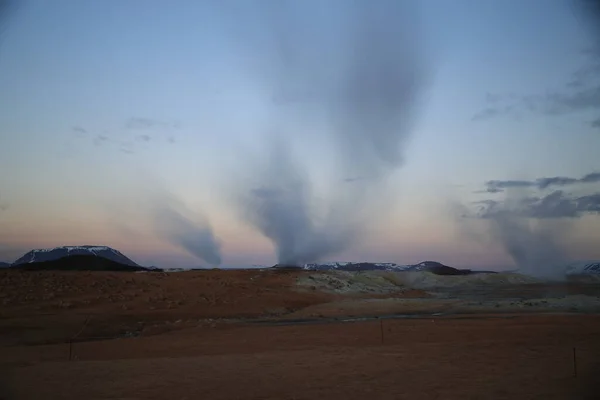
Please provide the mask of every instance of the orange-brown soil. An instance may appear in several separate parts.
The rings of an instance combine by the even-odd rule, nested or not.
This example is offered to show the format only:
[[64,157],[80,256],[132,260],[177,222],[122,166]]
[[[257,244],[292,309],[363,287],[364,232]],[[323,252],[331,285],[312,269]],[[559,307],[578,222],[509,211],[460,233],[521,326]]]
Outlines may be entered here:
[[[263,317],[282,317],[316,304],[326,303],[342,297],[313,290],[298,288],[295,283],[300,271],[238,271],[208,270],[173,273],[19,271],[0,271],[0,344],[57,342],[67,340],[79,332],[79,337],[103,337],[143,331],[147,333],[174,329],[173,322],[178,322],[177,327],[200,324],[210,319],[238,319]],[[428,297],[424,291],[401,289],[387,297]]]
[[[284,319],[327,303],[343,304],[349,297],[310,290],[299,291],[295,285],[297,272],[251,271],[198,271],[172,274],[146,273],[24,272],[8,271],[0,273],[0,399],[470,399],[592,399],[600,393],[599,381],[600,351],[600,315],[469,315],[441,318],[391,319],[375,321],[275,325],[264,318]],[[401,289],[393,296],[429,299],[427,293]],[[573,376],[573,347],[577,355],[577,377]],[[105,338],[129,332],[135,332],[136,337]]]

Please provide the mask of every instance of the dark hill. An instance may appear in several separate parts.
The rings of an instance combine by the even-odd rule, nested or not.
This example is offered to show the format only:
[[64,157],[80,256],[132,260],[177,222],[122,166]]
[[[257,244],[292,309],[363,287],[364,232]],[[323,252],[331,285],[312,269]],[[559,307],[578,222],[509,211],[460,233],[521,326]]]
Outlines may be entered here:
[[35,271],[44,270],[82,271],[149,271],[145,267],[128,265],[116,262],[105,258],[92,255],[73,255],[53,260],[21,264],[11,267],[14,269]]
[[291,270],[299,270],[303,269],[302,267],[294,265],[277,264],[271,267],[272,269]]
[[133,266],[138,266],[138,265],[119,251],[107,246],[89,245],[82,245],[78,246],[62,246],[53,248],[39,249],[32,250],[25,254],[14,262],[12,266],[28,263],[45,262],[60,259],[66,257],[78,255],[88,255],[102,257],[118,263]]
[[424,261],[408,268],[409,271],[425,271],[430,272],[434,274],[441,275],[467,275],[471,273],[471,270],[466,270],[454,268],[435,261]]

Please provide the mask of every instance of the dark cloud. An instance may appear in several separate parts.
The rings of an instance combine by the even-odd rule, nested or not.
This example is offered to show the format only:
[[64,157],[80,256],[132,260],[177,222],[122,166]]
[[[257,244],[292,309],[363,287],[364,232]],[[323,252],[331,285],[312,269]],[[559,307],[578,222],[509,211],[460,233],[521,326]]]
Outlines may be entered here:
[[76,134],[78,134],[82,135],[87,133],[87,131],[86,129],[82,127],[77,125],[78,126],[73,126],[72,129]]
[[526,218],[541,219],[572,218],[578,218],[586,214],[596,214],[600,213],[600,193],[581,196],[572,196],[560,190],[558,190],[544,196],[527,196],[511,202],[507,201],[487,200],[476,202],[477,209],[476,216],[483,219],[494,218],[504,215],[508,215]]
[[584,183],[593,183],[600,182],[600,172],[594,172],[587,174],[580,179],[581,182]]
[[535,182],[536,186],[540,189],[545,189],[551,186],[562,186],[571,185],[576,183],[581,182],[579,179],[567,177],[548,177],[546,178],[540,178]]
[[[584,65],[573,73],[566,82],[563,88],[543,94],[493,94],[487,93],[485,99],[485,107],[473,116],[472,120],[479,121],[505,115],[519,116],[523,112],[534,113],[546,115],[562,115],[585,111],[598,112],[600,115],[600,48],[590,48],[581,53],[585,59]],[[591,127],[600,127],[600,118],[591,122]]]
[[477,190],[472,192],[476,194],[489,193],[487,194],[500,193],[505,191],[503,190],[505,189],[494,186],[490,186],[483,190]]
[[593,194],[579,197],[577,200],[579,208],[591,213],[600,213],[600,193]]
[[347,183],[352,183],[361,181],[365,181],[371,179],[376,179],[376,177],[358,176],[356,177],[349,177],[344,179],[343,181]]
[[[114,150],[124,154],[133,154],[141,148],[147,147],[150,142],[157,142],[158,138],[163,138],[167,143],[172,144],[176,143],[176,139],[174,129],[179,129],[180,125],[176,122],[168,122],[150,119],[151,118],[138,118],[132,117],[126,121],[125,125],[126,129],[117,133],[104,130],[96,131],[84,127],[78,124],[71,126],[72,135],[68,136],[69,143],[65,146],[71,146],[71,141],[74,136],[81,140],[90,140],[94,146]],[[67,157],[73,153],[73,149],[69,148],[63,156]]]
[[504,180],[506,181],[498,180],[493,180],[486,182],[486,186],[495,189],[500,189],[500,190],[508,188],[530,187],[533,186],[533,182],[520,180]]
[[491,193],[498,193],[510,188],[536,188],[542,190],[551,187],[559,187],[577,184],[587,184],[600,182],[600,172],[592,172],[580,178],[566,177],[543,177],[532,181],[522,180],[490,180],[485,183],[486,188],[482,192]]
[[148,142],[151,140],[151,136],[147,134],[144,134],[136,136],[136,139],[137,141]]
[[502,115],[513,113],[515,110],[515,105],[510,105],[493,106],[491,105],[487,107],[475,114],[472,118],[473,121],[479,121],[488,119]]
[[550,94],[540,100],[538,104],[541,112],[548,115],[561,115],[579,111],[596,110],[600,110],[600,86],[592,88],[584,89],[575,93],[556,93]]
[[[181,124],[178,122],[172,122],[159,120],[150,118],[132,117],[125,122],[125,128],[128,130],[162,131],[160,135],[164,134],[167,142],[170,144],[174,144],[177,140],[172,131],[181,129]],[[150,142],[157,135],[142,134],[135,136],[134,139],[139,142]]]
[[472,118],[473,121],[477,121],[484,120],[494,117],[495,117],[501,114],[501,110],[498,108],[491,107],[487,107],[482,110],[476,113]]
[[96,135],[93,141],[94,145],[98,146],[102,145],[110,140],[110,138],[106,135]]
[[131,117],[126,121],[125,126],[128,129],[179,129],[180,127],[179,123],[175,122],[170,122],[149,118]]
[[553,218],[573,218],[578,217],[583,213],[588,211],[584,209],[580,209],[576,199],[569,198],[563,191],[557,190],[541,198],[533,197],[523,199],[522,204],[522,212],[525,217],[540,219]]
[[[94,146],[110,148],[125,154],[132,154],[142,146],[155,140],[157,134],[152,132],[135,134],[119,134],[110,133],[104,130],[99,133],[85,128],[79,125],[75,125],[71,127],[72,131],[78,138],[89,139]],[[166,136],[169,143],[175,143],[175,137],[171,134]]]
[[132,154],[135,152],[134,143],[126,141],[121,141],[119,144],[119,151],[126,154]]

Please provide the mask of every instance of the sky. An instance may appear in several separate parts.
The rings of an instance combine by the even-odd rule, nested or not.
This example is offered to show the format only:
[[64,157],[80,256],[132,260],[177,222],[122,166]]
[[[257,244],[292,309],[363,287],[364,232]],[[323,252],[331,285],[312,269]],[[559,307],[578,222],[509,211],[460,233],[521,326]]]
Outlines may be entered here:
[[[76,0],[28,0],[13,9],[0,37],[0,261],[11,261],[32,248],[87,244],[112,246],[141,264],[177,267],[207,265],[184,245],[157,227],[152,210],[157,198],[174,200],[198,224],[210,225],[222,254],[222,267],[276,263],[273,245],[234,211],[228,197],[237,176],[251,173],[244,161],[246,153],[260,156],[272,118],[294,133],[294,147],[317,187],[329,184],[323,178],[337,149],[323,138],[328,125],[281,110],[311,95],[301,92],[276,93],[269,85],[274,35],[262,22],[274,3],[267,0],[240,1]],[[386,217],[367,227],[363,239],[333,257],[340,260],[388,261],[406,264],[431,259],[453,266],[504,268],[513,264],[509,254],[485,232],[486,217],[514,188],[527,191],[517,206],[520,217],[563,221],[561,242],[572,259],[600,259],[597,233],[600,229],[600,180],[593,174],[600,171],[600,48],[586,22],[568,1],[425,0],[417,3],[419,35],[413,40],[425,56],[428,78],[401,165],[393,174],[386,189]],[[304,43],[322,47],[341,30],[340,2],[323,3],[311,0],[293,3],[297,13],[306,17]],[[457,213],[457,204],[467,207],[487,206],[477,217],[465,222]],[[317,61],[321,69],[336,71],[335,52]],[[572,179],[540,184],[552,176]],[[311,34],[309,20],[321,27]],[[550,208],[539,209],[554,198]]]

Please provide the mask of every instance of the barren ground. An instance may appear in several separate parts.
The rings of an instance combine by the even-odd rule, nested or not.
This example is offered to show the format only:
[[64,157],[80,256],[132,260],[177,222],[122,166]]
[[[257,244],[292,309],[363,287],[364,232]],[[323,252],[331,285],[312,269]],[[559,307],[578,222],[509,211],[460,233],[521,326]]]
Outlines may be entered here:
[[[0,399],[255,399],[455,399],[594,399],[600,392],[593,382],[600,382],[600,308],[597,303],[600,292],[598,283],[545,284],[541,283],[464,285],[449,280],[433,284],[398,282],[399,277],[371,275],[320,274],[266,271],[197,271],[166,274],[152,273],[26,272],[1,271],[0,280]],[[351,317],[386,317],[341,323]],[[573,347],[577,357],[577,377],[574,376]]]

